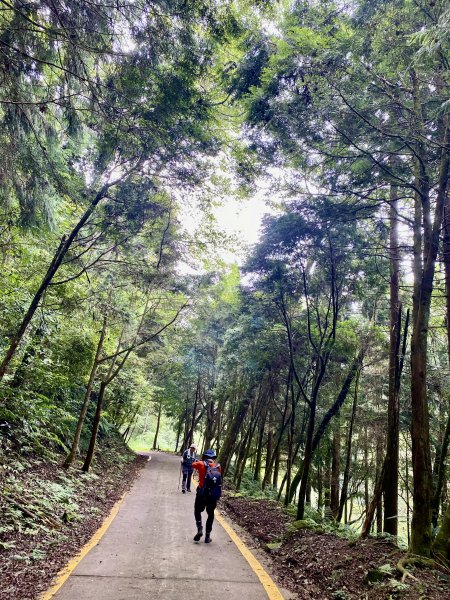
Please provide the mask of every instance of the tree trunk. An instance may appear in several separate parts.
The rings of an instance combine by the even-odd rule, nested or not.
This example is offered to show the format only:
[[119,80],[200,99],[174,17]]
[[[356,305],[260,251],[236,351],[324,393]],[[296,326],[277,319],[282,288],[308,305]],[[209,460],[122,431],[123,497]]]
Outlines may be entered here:
[[[286,474],[286,497],[285,502],[289,496],[289,492],[291,485],[292,474],[292,470],[294,458],[294,449],[295,427],[295,412],[296,406],[295,397],[294,393],[293,386],[291,386],[291,416],[290,425],[288,433],[287,463]],[[274,487],[277,487],[274,482]]]
[[251,443],[254,431],[254,427],[250,426],[244,442],[243,447],[240,451],[240,462],[238,475],[236,481],[236,489],[239,490],[241,485],[242,479],[245,469],[249,454],[250,453]]
[[275,452],[275,458],[273,471],[272,486],[276,489],[278,485],[279,470],[280,462],[280,445],[278,444],[276,449]]
[[330,506],[332,515],[335,520],[338,516],[339,512],[339,489],[340,467],[340,442],[341,438],[340,433],[340,425],[339,420],[337,420],[333,434],[332,455],[331,485],[330,496]]
[[[374,486],[373,497],[370,503],[366,501],[366,515],[361,533],[361,537],[366,537],[370,532],[374,515],[380,503],[384,487],[386,484],[386,473],[390,459],[390,452],[391,448],[387,449],[381,470],[377,474],[377,478]],[[400,392],[401,377],[406,350],[409,319],[409,308],[406,315],[403,336],[403,340],[400,360],[396,363],[395,384],[395,392],[398,399]],[[398,311],[398,323],[397,328],[399,332],[401,327],[401,310]],[[400,340],[400,333],[398,335],[398,343]],[[397,442],[397,452],[398,450],[398,440]],[[395,354],[398,355],[398,349]]]
[[[410,553],[429,556],[431,548],[432,479],[427,388],[427,348],[430,310],[436,260],[446,192],[447,188],[449,164],[449,134],[447,118],[445,124],[433,225],[431,227],[430,196],[430,185],[426,167],[428,163],[422,127],[423,119],[418,79],[413,69],[411,71],[414,94],[414,112],[418,129],[416,148],[416,179],[414,241],[414,270],[413,329],[411,343],[411,424],[412,458],[414,490]],[[424,230],[422,247],[420,233],[422,224]],[[423,249],[423,262],[420,258]]]
[[398,210],[397,186],[392,185],[390,192],[390,206],[389,210],[390,232],[390,337],[389,364],[388,427],[386,445],[386,461],[383,484],[384,496],[384,531],[396,537],[398,528],[398,488],[399,466],[399,395],[397,391],[397,382],[399,367],[400,327],[399,278],[400,258],[399,251],[397,210]]
[[346,460],[344,470],[342,487],[337,520],[339,523],[342,518],[344,505],[347,499],[348,491],[348,487],[350,476],[351,457],[352,449],[352,442],[353,430],[356,413],[358,393],[358,377],[356,382],[351,415],[348,429],[346,455]]
[[[382,486],[383,479],[382,474],[382,470],[384,466],[383,455],[383,451],[382,438],[379,431],[378,433],[376,443],[376,481],[380,481]],[[376,501],[376,523],[377,533],[381,533],[383,529],[383,512],[382,507],[381,494]]]
[[321,464],[319,464],[317,468],[317,509],[320,514],[322,514],[323,504],[324,506],[323,484],[323,469]]
[[178,422],[177,432],[175,449],[174,450],[175,454],[179,453],[178,452],[179,442],[181,434],[182,422],[181,417]]
[[446,512],[443,517],[443,521],[434,541],[432,548],[433,555],[442,560],[448,564],[450,564],[450,503],[448,503]]
[[225,475],[229,465],[234,449],[238,433],[243,423],[248,410],[253,398],[254,389],[255,385],[250,385],[238,408],[237,413],[233,421],[230,425],[219,457],[219,461],[221,465],[223,474]]
[[104,316],[103,325],[98,343],[94,360],[85,394],[79,416],[72,444],[71,449],[63,464],[66,468],[73,464],[77,453],[82,430],[90,401],[93,386],[99,363],[99,360],[103,345],[106,333],[107,318]]
[[447,419],[446,426],[438,455],[438,460],[437,464],[435,485],[434,485],[432,522],[434,527],[437,527],[440,505],[445,478],[446,462],[450,438],[450,409]]
[[160,425],[162,410],[162,401],[160,401],[159,404],[158,409],[157,422],[155,434],[153,444],[153,450],[155,450],[158,448],[157,443],[159,433]]
[[[445,273],[446,316],[447,328],[447,338],[448,360],[450,366],[450,194],[446,192],[445,197],[443,224],[443,258]],[[440,504],[445,476],[445,468],[446,460],[450,438],[450,406],[447,406],[448,413],[446,426],[440,448],[439,459],[437,462],[436,476],[433,496],[432,519],[433,527],[437,526]]]
[[88,472],[90,468],[93,458],[95,449],[97,433],[98,431],[103,403],[105,391],[107,385],[107,381],[101,381],[100,388],[97,400],[96,410],[92,427],[90,442],[86,457],[82,469],[83,472]]
[[188,431],[186,443],[186,447],[191,447],[189,446],[193,443],[193,439],[196,421],[197,413],[197,409],[200,398],[200,376],[198,376],[197,382],[194,402],[191,423]]
[[256,481],[260,481],[261,470],[262,458],[263,444],[265,424],[267,417],[267,409],[262,416],[259,430],[256,453],[254,471],[253,479]]
[[307,482],[308,481],[313,452],[312,447],[315,424],[316,410],[316,398],[311,399],[309,421],[307,430],[302,473],[302,476],[300,484],[299,496],[297,508],[297,520],[301,520],[304,516]]
[[329,519],[332,517],[331,512],[330,503],[331,481],[331,462],[332,458],[331,447],[328,447],[325,457],[324,475],[323,479],[324,485],[324,516]]
[[44,336],[44,322],[42,321],[37,328],[23,355],[20,365],[16,369],[13,379],[10,383],[10,387],[16,389],[20,388],[26,380],[29,371],[29,367],[33,361]]
[[185,408],[185,413],[184,430],[182,447],[180,450],[182,453],[188,446],[189,423],[189,391],[186,391]]
[[212,441],[214,433],[214,404],[213,400],[209,400],[206,405],[206,421],[205,436],[205,440],[204,444],[206,449],[210,448],[212,444]]

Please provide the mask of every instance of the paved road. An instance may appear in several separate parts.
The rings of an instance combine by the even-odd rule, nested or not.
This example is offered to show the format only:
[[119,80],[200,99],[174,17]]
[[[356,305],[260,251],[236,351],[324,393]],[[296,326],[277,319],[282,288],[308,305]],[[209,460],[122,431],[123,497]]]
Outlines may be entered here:
[[257,577],[227,534],[216,520],[213,527],[211,544],[195,543],[192,539],[196,529],[193,514],[195,493],[183,494],[177,490],[180,461],[178,457],[155,453],[128,494],[117,516],[101,540],[78,565],[64,585],[54,596],[54,600],[204,600],[210,598],[224,598],[228,600],[263,600],[268,597]]

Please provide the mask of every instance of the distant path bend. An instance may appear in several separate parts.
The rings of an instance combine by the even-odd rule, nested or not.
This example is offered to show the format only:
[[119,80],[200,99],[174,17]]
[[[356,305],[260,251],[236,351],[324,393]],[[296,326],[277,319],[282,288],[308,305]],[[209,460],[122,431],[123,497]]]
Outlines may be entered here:
[[195,492],[183,494],[177,489],[180,464],[179,457],[153,452],[151,458],[122,504],[116,517],[98,544],[84,557],[52,600],[205,600],[209,598],[223,598],[227,600],[258,600],[283,598],[275,586],[274,594],[268,594],[255,573],[218,521],[214,522],[211,544],[193,542],[195,527],[193,512]]

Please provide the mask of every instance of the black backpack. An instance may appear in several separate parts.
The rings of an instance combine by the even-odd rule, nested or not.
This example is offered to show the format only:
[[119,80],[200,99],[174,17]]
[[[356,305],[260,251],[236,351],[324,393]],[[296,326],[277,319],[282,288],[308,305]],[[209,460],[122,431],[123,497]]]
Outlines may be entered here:
[[203,489],[203,493],[204,497],[217,501],[221,496],[222,490],[222,476],[220,470],[220,465],[216,464],[212,466],[205,462],[206,471],[205,475],[205,479]]

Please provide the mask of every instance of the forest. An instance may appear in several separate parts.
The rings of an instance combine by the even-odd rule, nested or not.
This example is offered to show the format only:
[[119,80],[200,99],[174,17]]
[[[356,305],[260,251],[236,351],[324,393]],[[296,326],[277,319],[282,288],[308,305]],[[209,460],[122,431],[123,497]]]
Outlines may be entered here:
[[[125,445],[145,435],[153,423],[152,447],[178,452],[195,442],[200,450],[214,446],[231,490],[276,499],[295,513],[296,521],[319,518],[363,537],[384,535],[405,549],[405,563],[450,565],[450,193],[450,6],[446,0],[129,0],[0,0],[0,431],[0,553],[14,554],[14,532],[24,533],[26,516],[53,525],[45,510],[61,501],[65,487],[93,484],[92,470],[109,454],[114,468],[126,470]],[[223,232],[216,211],[231,201],[249,205],[262,194],[267,209],[256,245]],[[24,475],[49,468],[61,478],[43,502],[38,485],[27,498]],[[163,422],[174,442],[169,449],[160,441]],[[227,260],[224,253],[237,250],[241,259]],[[78,510],[68,499],[67,519]]]

